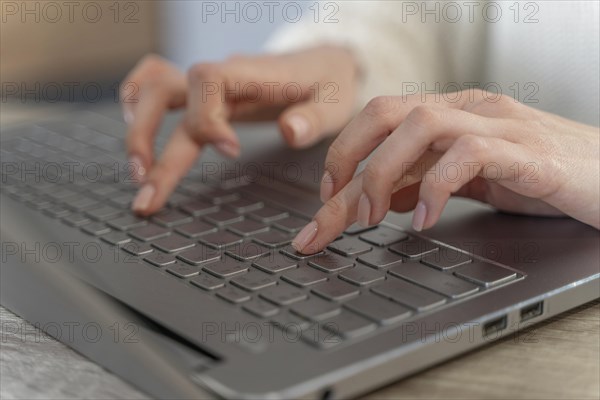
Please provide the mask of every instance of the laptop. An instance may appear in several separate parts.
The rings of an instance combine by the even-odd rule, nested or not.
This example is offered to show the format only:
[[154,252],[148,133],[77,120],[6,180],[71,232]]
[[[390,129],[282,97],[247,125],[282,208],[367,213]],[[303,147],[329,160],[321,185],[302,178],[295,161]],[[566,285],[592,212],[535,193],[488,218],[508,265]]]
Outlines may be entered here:
[[[289,242],[320,207],[318,188],[328,141],[303,152],[286,148],[274,124],[236,125],[244,151],[241,159],[231,162],[208,149],[162,210],[146,220],[134,216],[128,207],[137,189],[125,157],[123,141],[126,129],[115,106],[94,108],[2,128],[1,141],[1,304],[152,396],[162,398],[286,399],[293,398],[329,399],[355,397],[486,344],[600,297],[600,246],[598,230],[568,218],[537,218],[500,213],[485,205],[465,199],[452,199],[436,227],[420,233],[410,230],[410,214],[390,213],[380,225],[368,228],[352,225],[320,254],[298,255]],[[156,143],[159,150],[179,116],[169,116]]]

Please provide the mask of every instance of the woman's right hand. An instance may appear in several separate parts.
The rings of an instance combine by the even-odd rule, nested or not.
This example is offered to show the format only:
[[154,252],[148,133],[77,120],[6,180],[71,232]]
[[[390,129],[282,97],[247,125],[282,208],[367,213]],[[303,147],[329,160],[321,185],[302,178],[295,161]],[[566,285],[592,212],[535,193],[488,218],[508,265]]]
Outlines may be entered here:
[[[286,141],[291,147],[302,148],[314,144],[326,135],[335,133],[342,129],[352,116],[358,85],[358,67],[352,53],[343,47],[323,46],[285,55],[235,56],[221,63],[196,64],[185,74],[167,61],[155,55],[147,56],[139,62],[122,85],[121,98],[125,120],[128,124],[127,145],[129,160],[135,168],[142,186],[132,205],[133,211],[146,216],[161,208],[179,181],[194,164],[203,146],[210,144],[225,156],[236,157],[240,154],[240,143],[229,122],[236,120],[265,120],[278,118],[280,130]],[[185,113],[159,158],[155,159],[153,152],[155,138],[163,117],[168,110],[185,108]]]

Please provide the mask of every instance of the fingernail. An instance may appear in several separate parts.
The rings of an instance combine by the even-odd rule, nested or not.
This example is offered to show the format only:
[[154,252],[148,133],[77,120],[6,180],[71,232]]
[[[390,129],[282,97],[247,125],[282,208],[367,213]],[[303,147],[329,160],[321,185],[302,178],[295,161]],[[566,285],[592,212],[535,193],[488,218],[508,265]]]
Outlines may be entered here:
[[330,199],[333,195],[334,190],[334,186],[333,179],[331,175],[328,171],[325,171],[322,178],[320,190],[320,197],[322,202],[324,203]]
[[288,124],[292,130],[293,136],[293,141],[296,146],[302,146],[308,143],[310,139],[309,137],[310,131],[310,124],[307,118],[303,116],[299,115],[293,115],[288,118]]
[[423,201],[419,201],[416,206],[413,215],[412,225],[414,230],[419,231],[421,231],[423,228],[427,214],[427,211],[426,206]]
[[304,227],[292,241],[292,245],[296,251],[301,251],[313,240],[317,233],[318,225],[316,221],[312,221]]
[[133,170],[133,178],[141,183],[147,172],[140,157],[135,155],[134,155],[130,157],[129,158],[129,162]]
[[364,227],[370,226],[371,204],[369,198],[364,192],[359,199],[357,220],[359,224]]
[[134,117],[133,113],[129,110],[125,110],[123,114],[123,118],[126,123],[126,124],[131,125],[129,124],[133,123]]
[[239,156],[240,152],[239,146],[227,141],[221,141],[223,142],[219,142],[215,143],[215,146],[219,152],[220,152],[226,156],[232,158],[236,158]]
[[132,205],[132,209],[135,211],[142,211],[146,210],[149,206],[155,193],[155,189],[153,185],[147,184],[140,189],[135,198]]

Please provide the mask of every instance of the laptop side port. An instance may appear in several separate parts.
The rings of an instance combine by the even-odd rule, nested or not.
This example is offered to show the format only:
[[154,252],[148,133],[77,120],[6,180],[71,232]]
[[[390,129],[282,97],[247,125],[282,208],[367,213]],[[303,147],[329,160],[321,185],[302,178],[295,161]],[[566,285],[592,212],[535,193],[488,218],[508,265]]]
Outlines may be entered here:
[[484,337],[486,337],[497,333],[501,331],[507,327],[507,317],[506,315],[487,322],[483,325],[483,329],[482,333]]
[[521,322],[529,320],[541,315],[542,315],[543,311],[543,301],[540,301],[521,308],[520,313],[520,318]]

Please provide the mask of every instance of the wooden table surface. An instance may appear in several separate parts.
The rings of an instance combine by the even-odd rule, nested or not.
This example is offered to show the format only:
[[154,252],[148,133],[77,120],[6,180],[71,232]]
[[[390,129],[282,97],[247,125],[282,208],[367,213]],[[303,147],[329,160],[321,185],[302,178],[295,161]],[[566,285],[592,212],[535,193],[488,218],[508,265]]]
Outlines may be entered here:
[[[596,300],[552,319],[441,365],[434,367],[365,396],[369,399],[536,399],[600,399],[600,301]],[[0,399],[72,399],[76,398],[107,399],[111,398],[138,399],[149,398],[144,393],[38,330],[4,308],[0,306]]]

